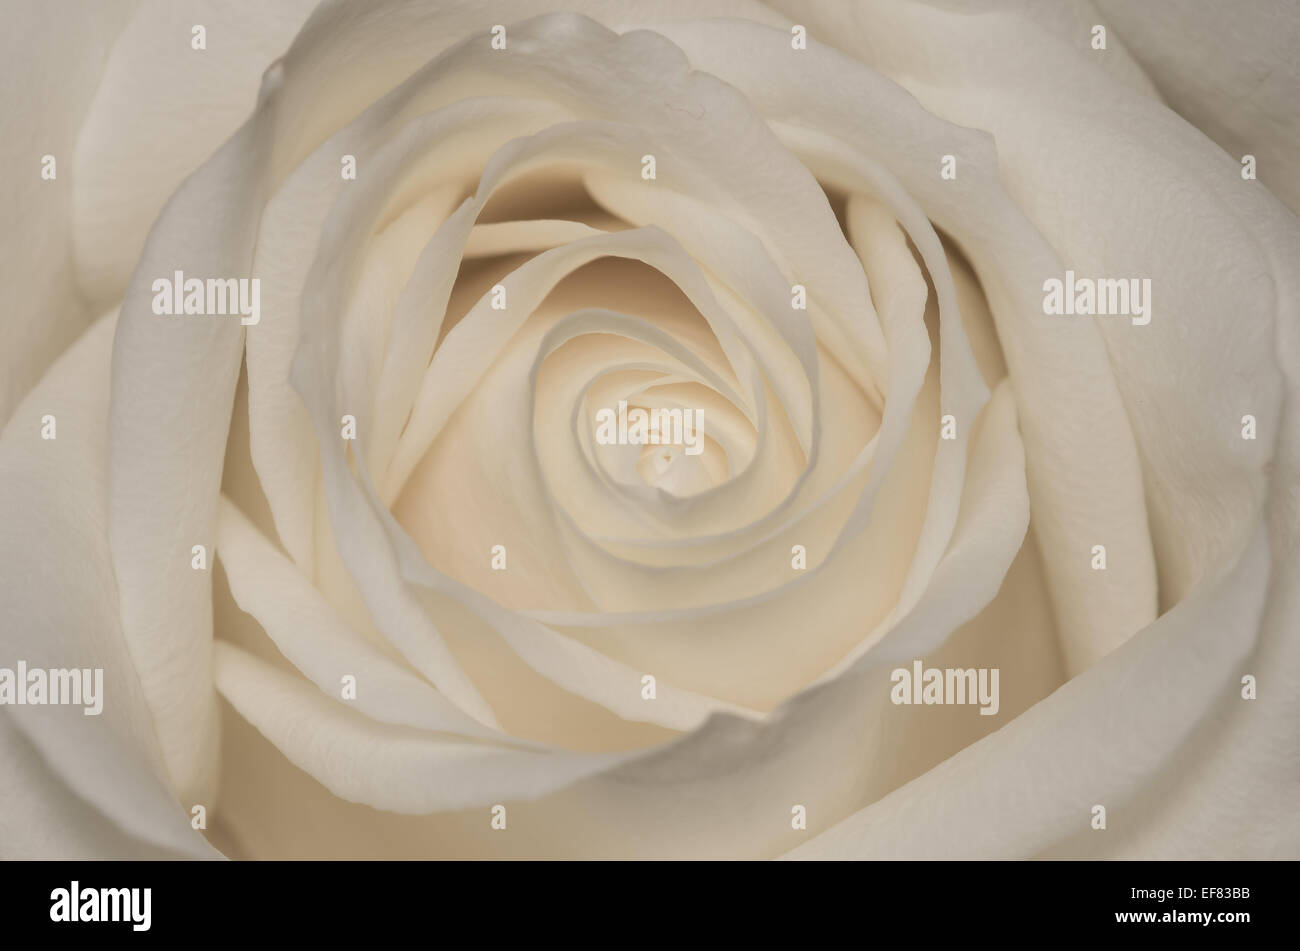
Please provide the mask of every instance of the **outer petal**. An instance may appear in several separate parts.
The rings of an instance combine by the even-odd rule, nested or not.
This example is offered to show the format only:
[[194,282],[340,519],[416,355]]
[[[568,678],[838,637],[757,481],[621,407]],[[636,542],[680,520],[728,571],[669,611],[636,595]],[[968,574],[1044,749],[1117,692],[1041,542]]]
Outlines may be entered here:
[[[269,150],[268,122],[248,126],[178,191],[152,232],[123,304],[114,344],[109,425],[109,538],[120,595],[123,629],[154,716],[172,784],[182,799],[202,799],[214,790],[217,744],[216,701],[211,678],[211,573],[192,569],[192,546],[213,547],[215,518],[232,403],[243,351],[243,329],[238,319],[221,317],[162,317],[152,313],[152,281],[179,271],[196,276],[238,276],[248,274],[252,231],[260,211],[259,190]],[[213,207],[225,208],[230,224],[214,232],[194,230],[194,223]]]
[[[53,360],[87,327],[94,314],[77,293],[73,263],[73,232],[74,144],[117,36],[128,20],[135,4],[130,0],[76,6],[23,0],[5,4],[0,41],[0,63],[4,63],[3,105],[0,109],[0,228],[0,285],[6,289],[0,320],[6,343],[0,350],[0,426]],[[56,179],[42,179],[42,157],[54,157]]]
[[[188,812],[170,793],[152,719],[120,628],[116,587],[106,537],[106,452],[108,373],[114,318],[106,315],[61,358],[19,408],[0,439],[0,597],[4,615],[0,665],[11,668],[22,659],[31,668],[104,668],[103,711],[87,717],[80,706],[6,706],[0,710],[5,783],[14,787],[5,800],[0,846],[8,856],[28,855],[113,853],[212,855],[210,847],[189,827]],[[51,822],[95,826],[79,847]],[[41,438],[43,416],[54,415],[55,439]]]
[[[1198,593],[1015,721],[791,853],[792,858],[998,858],[1089,855],[1136,858],[1293,856],[1300,847],[1300,827],[1293,806],[1300,791],[1300,767],[1284,731],[1294,728],[1300,708],[1291,684],[1300,665],[1300,641],[1294,635],[1296,564],[1293,553],[1274,590],[1278,597],[1269,609],[1264,604],[1270,576],[1267,537],[1262,527],[1234,571],[1217,585]],[[1254,701],[1242,699],[1239,679],[1254,672],[1271,688]],[[1107,808],[1107,830],[1091,830],[1092,807],[1099,803]]]
[[1133,56],[1139,61],[1170,106],[1239,160],[1245,154],[1256,155],[1259,179],[1295,211],[1300,214],[1300,69],[1300,8],[1292,3],[1263,0],[1227,5],[1207,0],[1148,0],[1139,4],[1117,0],[1096,0]]
[[[144,0],[116,43],[75,148],[76,262],[82,292],[93,304],[102,306],[121,299],[150,227],[178,185],[239,127],[255,104],[263,71],[287,46],[318,0],[182,0]],[[192,49],[192,28],[198,24],[205,28],[206,49]]]
[[[575,779],[603,771],[626,757],[615,754],[575,754],[559,756],[542,751],[525,751],[464,741],[459,738],[378,723],[321,694],[300,677],[279,672],[237,648],[221,642],[217,646],[217,681],[223,694],[239,712],[270,739],[295,765],[309,773],[342,799],[367,804],[386,811],[415,814],[476,805],[492,799],[529,799],[571,784]],[[373,684],[363,684],[358,689],[373,689]]]
[[[122,829],[73,791],[58,773],[43,760],[39,752],[5,714],[0,717],[0,794],[4,807],[0,814],[0,860],[101,860],[182,858],[185,854],[163,849],[144,840],[125,834]],[[195,836],[194,846],[201,849],[201,841]]]

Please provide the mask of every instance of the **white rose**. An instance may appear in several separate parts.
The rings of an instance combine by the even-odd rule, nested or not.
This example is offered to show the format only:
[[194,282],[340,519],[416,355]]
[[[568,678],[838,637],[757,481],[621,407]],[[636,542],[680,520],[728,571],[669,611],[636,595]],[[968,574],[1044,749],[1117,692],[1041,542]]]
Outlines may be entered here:
[[[0,710],[0,853],[7,857],[952,857],[1256,857],[1300,855],[1297,819],[1297,323],[1300,241],[1295,205],[1298,80],[1282,37],[1300,23],[1284,6],[1225,28],[1211,4],[1123,6],[989,4],[976,16],[941,3],[553,2],[141,2],[72,13],[30,2],[6,13],[6,89],[41,91],[6,112],[4,274],[10,293],[0,446],[0,691],[6,669],[103,669],[102,708],[15,701]],[[1070,273],[1150,287],[1131,318],[1044,314],[1045,283]],[[599,413],[620,403],[704,413],[669,446],[605,445]],[[979,703],[901,704],[896,671],[985,671]],[[167,316],[176,277],[251,282],[233,316]],[[1218,55],[1186,67],[1178,52],[1211,45]]]

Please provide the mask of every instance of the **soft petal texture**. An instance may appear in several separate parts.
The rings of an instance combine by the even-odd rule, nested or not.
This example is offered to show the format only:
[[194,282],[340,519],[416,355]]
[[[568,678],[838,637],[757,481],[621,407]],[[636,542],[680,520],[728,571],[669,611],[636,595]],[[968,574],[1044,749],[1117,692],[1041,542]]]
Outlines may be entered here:
[[1169,105],[1238,160],[1248,153],[1256,156],[1259,180],[1300,215],[1300,111],[1295,106],[1300,97],[1300,9],[1294,4],[1256,0],[1228,5],[1206,0],[1152,0],[1138,4],[1120,0],[1097,0],[1097,4]]
[[218,546],[232,593],[240,607],[255,617],[286,656],[328,694],[337,692],[344,676],[353,676],[360,685],[357,707],[367,715],[387,723],[487,737],[493,736],[448,703],[432,687],[389,659],[352,630],[333,611],[322,596],[260,534],[231,503],[223,501],[218,524]]
[[[107,540],[106,482],[110,354],[116,315],[105,315],[64,354],[18,408],[0,438],[0,555],[6,567],[0,575],[0,602],[5,608],[3,665],[12,669],[20,659],[31,668],[103,668],[103,711],[87,717],[80,706],[5,706],[2,710],[5,772],[56,779],[47,796],[6,795],[0,846],[8,857],[42,855],[45,844],[72,856],[109,848],[143,856],[167,852],[200,858],[213,851],[189,825],[189,815],[170,791],[153,721],[119,622],[117,593]],[[51,825],[67,821],[88,829],[80,847],[74,846],[67,831]],[[55,416],[55,439],[42,439],[43,416]]]
[[[0,231],[0,285],[6,289],[0,320],[6,341],[0,352],[0,425],[7,421],[20,400],[53,361],[85,330],[96,313],[77,291],[73,250],[74,145],[119,32],[126,26],[135,4],[127,0],[77,7],[34,0],[17,0],[4,6],[4,28],[0,36],[0,62],[5,63],[4,106],[0,110],[0,211],[7,226]],[[55,158],[55,180],[42,179],[44,155]]]
[[[295,764],[317,778],[338,797],[393,812],[417,814],[457,808],[498,799],[534,798],[583,776],[609,769],[618,757],[593,755],[561,757],[543,752],[509,750],[410,729],[385,726],[346,709],[298,678],[282,674],[233,646],[217,644],[217,683],[224,696]],[[359,690],[376,689],[373,682],[361,682]]]
[[[171,780],[181,798],[205,798],[215,783],[218,726],[211,677],[211,574],[192,569],[192,546],[213,547],[215,518],[232,403],[242,355],[243,328],[236,317],[159,317],[152,312],[152,281],[179,271],[192,275],[248,274],[248,243],[259,212],[258,192],[249,190],[266,159],[270,134],[265,122],[236,136],[175,195],[151,233],[122,306],[114,343],[109,422],[109,537],[119,589],[123,629],[158,728]],[[226,207],[231,219],[228,229],[196,232],[190,224],[212,206]]]
[[[139,258],[152,223],[181,182],[198,167],[241,125],[255,104],[263,71],[284,51],[318,0],[141,0],[117,41],[76,144],[75,163],[75,228],[77,272],[82,292],[94,306],[120,300]],[[192,49],[192,28],[198,24],[205,28],[206,49]]]
[[193,852],[172,852],[126,834],[107,817],[74,793],[61,777],[44,762],[36,749],[6,716],[0,716],[0,760],[5,767],[0,773],[0,800],[6,805],[0,816],[0,860],[78,860],[173,859],[202,854],[202,847],[196,838]]
[[[1296,674],[1298,641],[1282,619],[1295,609],[1295,555],[1276,582],[1270,583],[1268,540],[1262,526],[1234,571],[1214,586],[1201,590],[1103,660],[1012,723],[791,853],[791,858],[1020,858],[1051,855],[1126,858],[1212,858],[1289,856],[1300,846],[1300,824],[1292,806],[1300,789],[1300,767],[1289,744],[1277,741],[1300,710],[1286,677],[1267,678],[1266,670]],[[1252,701],[1241,698],[1241,676],[1254,671],[1279,688]],[[1107,829],[1095,832],[1090,826],[1094,804],[1107,807]],[[1271,608],[1264,603],[1271,585],[1277,599]]]

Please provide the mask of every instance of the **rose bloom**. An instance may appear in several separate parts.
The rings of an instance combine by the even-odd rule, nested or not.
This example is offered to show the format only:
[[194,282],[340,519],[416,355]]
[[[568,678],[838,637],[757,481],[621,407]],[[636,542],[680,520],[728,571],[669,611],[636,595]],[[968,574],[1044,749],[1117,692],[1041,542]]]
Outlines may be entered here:
[[[9,857],[1263,858],[1300,856],[1299,310],[1300,306],[1300,16],[1293,4],[675,0],[19,2],[4,8],[4,347],[0,357],[0,667],[103,669],[103,709],[10,700],[0,711],[0,856]],[[599,417],[621,403],[640,410],[693,410],[702,426],[658,441],[597,438]],[[1133,319],[1045,307],[1046,288],[1070,280],[1131,282]],[[928,696],[897,678],[930,669],[996,673],[994,698]],[[180,292],[222,281],[226,317]]]

